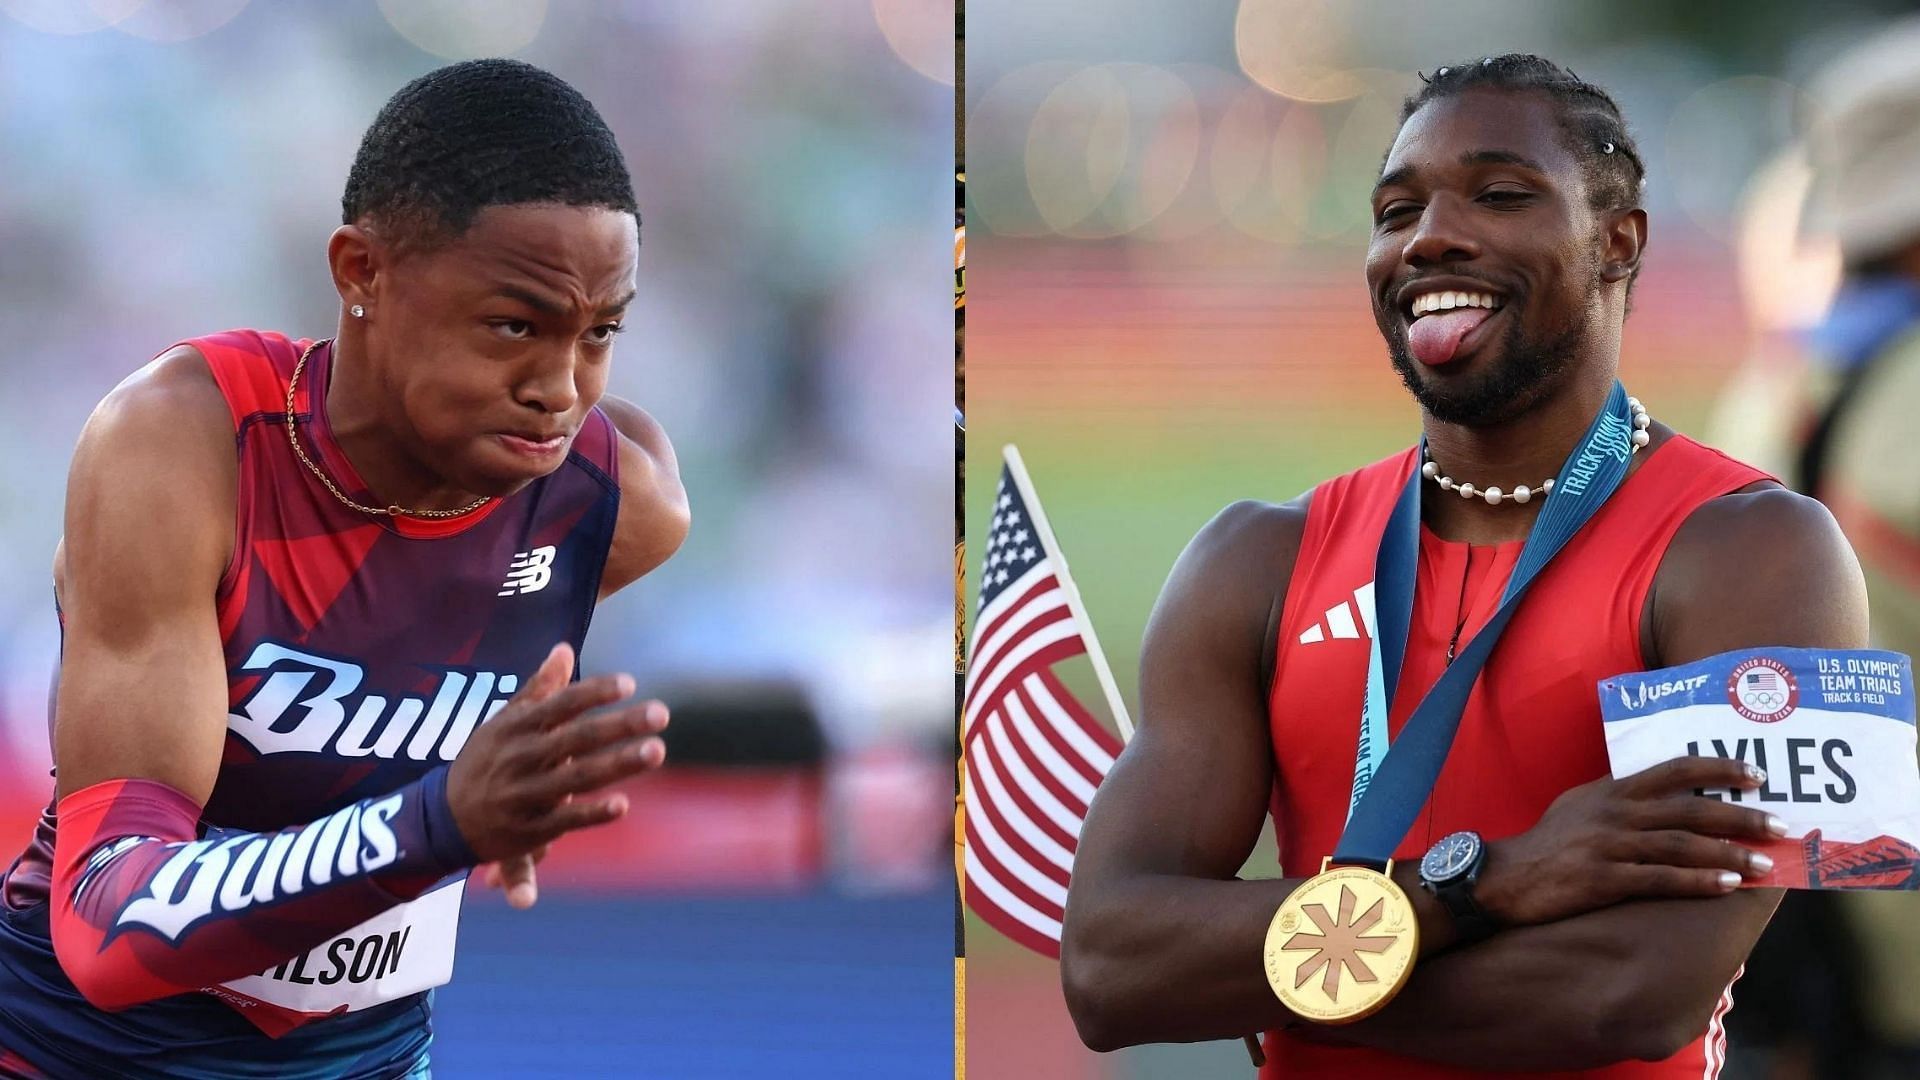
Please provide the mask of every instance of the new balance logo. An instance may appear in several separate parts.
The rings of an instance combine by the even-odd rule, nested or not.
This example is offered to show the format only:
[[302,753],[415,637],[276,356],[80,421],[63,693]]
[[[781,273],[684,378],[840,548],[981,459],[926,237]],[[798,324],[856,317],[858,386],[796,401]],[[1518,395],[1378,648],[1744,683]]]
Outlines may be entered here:
[[293,752],[329,752],[340,756],[427,761],[434,755],[451,762],[479,723],[491,718],[517,690],[518,675],[444,668],[431,696],[390,698],[360,690],[366,670],[358,663],[306,653],[270,641],[259,643],[234,675],[259,675],[253,691],[229,712],[229,730],[262,754]]
[[[1302,646],[1334,639],[1371,639],[1374,631],[1374,583],[1370,581],[1353,591],[1353,600],[1341,602],[1327,609],[1322,619],[1298,636]],[[1355,616],[1356,608],[1359,613],[1359,622]]]
[[556,549],[552,544],[514,555],[506,580],[497,595],[504,596],[536,592],[543,589],[550,583],[552,576],[551,567],[556,555]]
[[249,834],[221,840],[206,839],[180,845],[154,875],[146,891],[125,905],[115,922],[122,926],[141,924],[173,942],[216,912],[234,913],[328,884],[331,880],[372,873],[394,862],[401,852],[389,822],[400,810],[404,795],[396,793],[372,803],[356,803],[299,830],[267,835]]

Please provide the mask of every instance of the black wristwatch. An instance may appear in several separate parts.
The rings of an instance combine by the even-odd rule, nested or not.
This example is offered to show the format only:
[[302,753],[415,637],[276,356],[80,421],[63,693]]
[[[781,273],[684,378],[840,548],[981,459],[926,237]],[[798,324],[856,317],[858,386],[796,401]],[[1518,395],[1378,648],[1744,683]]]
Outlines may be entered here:
[[1461,944],[1483,940],[1497,929],[1497,925],[1480,907],[1473,897],[1473,889],[1485,860],[1486,848],[1480,834],[1470,831],[1459,831],[1442,838],[1427,851],[1420,864],[1420,875],[1423,887],[1435,896],[1451,915]]

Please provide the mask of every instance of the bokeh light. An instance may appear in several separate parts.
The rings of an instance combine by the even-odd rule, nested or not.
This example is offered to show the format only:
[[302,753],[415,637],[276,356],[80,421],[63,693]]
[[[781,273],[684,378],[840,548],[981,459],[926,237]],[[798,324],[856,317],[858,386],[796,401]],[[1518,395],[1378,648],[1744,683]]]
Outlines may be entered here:
[[1380,174],[1380,167],[1399,129],[1399,112],[1408,87],[1405,78],[1374,72],[1367,92],[1346,105],[1329,150],[1327,177],[1308,223],[1309,234],[1323,240],[1370,232],[1372,189]]
[[1664,140],[1673,194],[1688,218],[1706,233],[1720,239],[1729,239],[1733,231],[1733,212],[1743,187],[1772,151],[1789,136],[1802,94],[1793,84],[1765,76],[1739,76],[1706,85],[1683,100],[1670,114]]
[[250,0],[145,0],[144,4],[129,16],[115,24],[115,29],[139,38],[164,43],[184,41],[206,34],[228,23],[246,7]]
[[42,32],[65,35],[90,33],[107,28],[128,17],[143,4],[146,0],[0,0],[0,13]]
[[1761,168],[1752,178],[1741,200],[1734,242],[1742,298],[1753,327],[1772,333],[1812,328],[1825,313],[1841,280],[1842,261],[1838,246],[1830,234],[1805,232],[1801,227],[1803,211],[1812,183],[1812,171],[1801,149],[1791,146]]
[[1131,182],[1122,186],[1124,200],[1114,223],[1128,232],[1136,232],[1160,220],[1192,184],[1202,145],[1203,125],[1200,102],[1179,73],[1145,65],[1128,65],[1134,78],[1126,78],[1131,99],[1137,103],[1133,115],[1144,119],[1143,130],[1134,141],[1138,149],[1127,166]]
[[1084,221],[1116,185],[1128,151],[1130,117],[1124,88],[1108,64],[1081,69],[1054,87],[1034,111],[1025,148],[1026,173],[1033,204],[1051,231],[1063,233]]
[[951,0],[872,0],[872,8],[876,22],[892,51],[911,68],[925,77],[946,85],[953,85],[955,80],[954,12]]
[[[1153,136],[1155,142],[1142,152],[1150,157],[1142,163],[1142,189],[1154,189],[1163,182],[1171,186],[1174,169],[1173,155],[1183,154],[1189,136],[1193,147],[1190,160],[1177,169],[1181,177],[1178,189],[1160,211],[1134,231],[1133,236],[1156,242],[1173,242],[1192,238],[1220,224],[1225,216],[1216,197],[1212,160],[1213,148],[1229,106],[1242,92],[1257,94],[1264,100],[1274,100],[1271,95],[1249,86],[1241,73],[1203,64],[1179,64],[1166,69],[1179,78],[1193,102],[1192,110],[1170,111],[1163,116]],[[1151,156],[1161,153],[1159,139],[1176,144],[1167,148],[1166,176],[1161,177]]]
[[1234,98],[1216,128],[1209,152],[1209,173],[1216,204],[1236,229],[1268,242],[1289,244],[1297,242],[1303,233],[1310,205],[1323,178],[1327,158],[1325,133],[1315,106],[1278,99],[1256,87],[1246,87]]
[[547,16],[548,0],[377,0],[382,14],[398,33],[421,50],[451,60],[515,54],[536,38]]
[[[1094,201],[1092,210],[1056,231],[1077,238],[1101,238],[1131,233],[1158,217],[1176,200],[1191,178],[1200,143],[1199,107],[1189,86],[1176,74],[1152,65],[1133,63],[1105,64],[1089,86],[1097,96],[1095,112],[1102,122],[1090,126],[1086,158],[1089,186],[1102,185],[1106,193]],[[1070,80],[1055,91],[1057,96],[1069,90]],[[1047,157],[1071,151],[1058,146]],[[1036,188],[1036,204],[1043,197]]]
[[1241,0],[1235,19],[1234,46],[1240,66],[1250,79],[1276,94],[1304,102],[1342,101],[1367,91],[1366,75],[1350,62],[1351,29],[1344,4],[1331,0]]
[[977,225],[1003,236],[1042,236],[1053,231],[1034,202],[1027,170],[1029,138],[1038,103],[1084,66],[1064,61],[1048,61],[1012,69],[978,95],[967,114],[969,229]]

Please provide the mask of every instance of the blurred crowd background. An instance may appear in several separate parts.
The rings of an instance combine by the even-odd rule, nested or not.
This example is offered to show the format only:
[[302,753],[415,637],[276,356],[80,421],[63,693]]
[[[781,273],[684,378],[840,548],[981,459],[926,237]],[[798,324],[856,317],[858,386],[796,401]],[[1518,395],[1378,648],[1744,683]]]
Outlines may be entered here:
[[50,790],[45,701],[59,643],[49,580],[70,451],[90,408],[123,377],[180,338],[241,325],[326,337],[339,316],[323,255],[357,140],[382,103],[407,80],[457,58],[515,55],[566,77],[597,104],[625,148],[643,215],[640,285],[609,389],[650,409],[674,438],[696,519],[681,555],[598,612],[583,666],[626,670],[676,709],[668,768],[639,787],[627,821],[562,843],[541,870],[542,903],[527,914],[470,891],[457,979],[440,994],[435,1064],[449,1075],[812,1076],[944,1076],[949,1033],[951,718],[951,580],[947,217],[951,210],[952,6],[935,0],[608,2],[508,0],[0,0],[0,550],[0,849],[21,846]]
[[[1018,443],[1128,700],[1133,701],[1139,641],[1153,601],[1181,547],[1215,511],[1239,497],[1281,500],[1410,443],[1419,416],[1389,368],[1362,283],[1369,192],[1418,72],[1502,52],[1539,52],[1609,90],[1620,104],[1648,167],[1649,248],[1625,334],[1623,380],[1660,420],[1826,495],[1861,554],[1873,593],[1875,644],[1914,653],[1920,638],[1920,485],[1913,481],[1911,422],[1920,400],[1920,64],[1920,30],[1895,20],[1910,4],[1846,0],[1826,3],[1466,0],[1439,6],[1403,0],[1115,0],[1098,6],[973,0],[968,37],[967,116],[970,259],[968,385],[970,532],[984,531],[1003,442]],[[1919,908],[1903,894],[1803,903],[1797,894],[1735,992],[1726,1078],[1920,1076]],[[1097,1057],[1079,1046],[1062,1004],[1056,964],[1012,944],[976,919],[969,922],[969,1061],[979,1077],[1241,1077],[1251,1072],[1239,1043],[1148,1047]],[[1275,875],[1270,833],[1245,873]]]

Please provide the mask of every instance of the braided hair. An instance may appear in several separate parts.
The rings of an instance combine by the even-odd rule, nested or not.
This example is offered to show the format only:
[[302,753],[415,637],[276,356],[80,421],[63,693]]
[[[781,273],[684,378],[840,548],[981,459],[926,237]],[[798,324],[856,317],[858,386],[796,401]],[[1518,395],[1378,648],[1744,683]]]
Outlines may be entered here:
[[1554,100],[1567,147],[1581,163],[1595,212],[1638,207],[1645,182],[1644,164],[1617,104],[1606,91],[1547,59],[1532,54],[1508,54],[1439,68],[1431,75],[1421,74],[1423,87],[1404,102],[1400,118],[1402,125],[1419,109],[1431,101],[1477,87],[1514,91],[1537,91]]
[[368,218],[394,242],[432,245],[459,237],[484,207],[528,203],[554,203],[638,213],[630,177],[614,136],[592,104],[563,79],[531,65],[510,59],[482,59],[448,65],[409,82],[388,101],[365,133],[348,176],[342,202],[344,222],[352,224]]
[[[1438,68],[1432,75],[1421,74],[1422,88],[1404,101],[1400,117],[1402,125],[1426,103],[1474,88],[1545,93],[1554,103],[1564,142],[1580,163],[1593,211],[1600,213],[1640,207],[1645,184],[1645,166],[1616,101],[1604,90],[1551,61],[1537,55],[1512,53]],[[1628,279],[1628,302],[1640,269],[1637,264]]]

